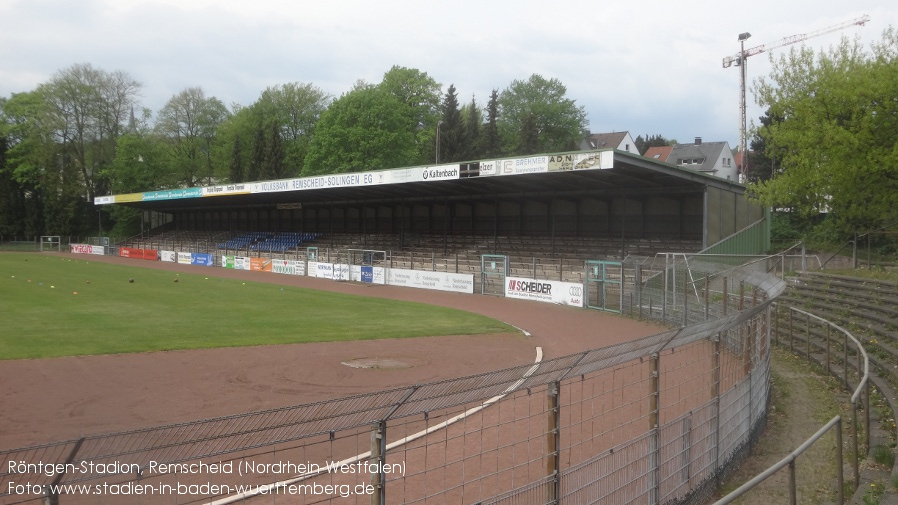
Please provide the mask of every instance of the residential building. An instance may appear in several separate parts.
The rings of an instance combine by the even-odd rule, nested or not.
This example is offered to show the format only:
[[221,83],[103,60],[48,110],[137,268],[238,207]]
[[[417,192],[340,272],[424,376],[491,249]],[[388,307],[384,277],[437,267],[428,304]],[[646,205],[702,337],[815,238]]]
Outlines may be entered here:
[[634,140],[626,130],[622,132],[602,133],[588,135],[581,143],[580,150],[592,150],[606,148],[608,147],[639,155],[639,153]]
[[736,182],[740,182],[739,174],[736,161],[728,142],[703,142],[701,137],[696,137],[694,142],[689,144],[678,144],[674,146],[653,147],[646,152],[645,157],[667,162],[685,168],[713,175],[720,178]]

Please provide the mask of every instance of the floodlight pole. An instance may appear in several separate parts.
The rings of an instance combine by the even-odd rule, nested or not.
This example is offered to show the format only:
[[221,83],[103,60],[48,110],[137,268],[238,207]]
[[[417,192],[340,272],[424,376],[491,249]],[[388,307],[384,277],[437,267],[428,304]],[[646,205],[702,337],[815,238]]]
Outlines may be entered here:
[[743,176],[747,176],[748,163],[747,138],[747,117],[746,94],[747,58],[744,47],[744,41],[751,37],[751,33],[745,32],[737,36],[740,43],[740,73],[741,103],[740,143],[740,150],[742,154],[742,165],[741,169]]

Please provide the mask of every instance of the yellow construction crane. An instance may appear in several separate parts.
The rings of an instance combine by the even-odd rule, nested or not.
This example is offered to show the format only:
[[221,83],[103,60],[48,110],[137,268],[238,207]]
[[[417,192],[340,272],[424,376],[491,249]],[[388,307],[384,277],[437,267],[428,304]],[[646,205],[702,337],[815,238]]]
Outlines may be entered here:
[[734,55],[723,58],[723,68],[728,68],[735,65],[740,67],[741,112],[740,135],[740,150],[742,154],[742,165],[741,172],[745,175],[748,165],[748,154],[746,142],[747,119],[746,114],[746,84],[747,58],[759,54],[784,46],[804,41],[811,38],[854,26],[862,26],[871,20],[869,16],[865,15],[858,18],[835,25],[804,34],[798,34],[790,36],[769,44],[764,44],[745,50],[744,45],[745,41],[752,36],[747,32],[739,34],[738,39],[740,43],[740,51]]

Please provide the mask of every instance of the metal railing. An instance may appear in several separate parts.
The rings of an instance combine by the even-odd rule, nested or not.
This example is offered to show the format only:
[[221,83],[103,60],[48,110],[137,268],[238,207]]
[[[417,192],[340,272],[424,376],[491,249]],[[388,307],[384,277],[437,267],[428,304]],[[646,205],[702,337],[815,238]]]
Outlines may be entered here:
[[[851,367],[849,341],[853,342],[857,359],[856,371],[859,379],[850,399],[852,412],[851,427],[851,437],[853,445],[853,482],[855,491],[860,484],[860,452],[858,428],[858,404],[866,400],[867,406],[864,410],[864,432],[869,446],[870,431],[869,360],[865,350],[860,342],[848,331],[833,323],[806,311],[789,306],[784,306],[788,311],[788,347],[791,352],[795,352],[795,331],[796,327],[794,313],[804,316],[804,330],[805,354],[809,362],[813,358],[812,339],[816,336],[825,338],[824,349],[816,350],[824,352],[822,365],[832,374],[831,366],[836,358],[831,351],[831,343],[840,344],[841,361],[844,385],[849,388],[849,371]],[[789,488],[790,504],[795,505],[797,494],[797,486],[795,474],[795,460],[831,429],[835,429],[836,440],[837,480],[838,504],[845,503],[844,488],[842,426],[841,416],[836,416],[786,457],[713,504],[726,505],[743,495],[786,466],[789,468]],[[780,318],[777,316],[774,333],[776,345],[787,345],[779,340]],[[832,338],[832,329],[842,335],[842,342]],[[811,320],[820,325],[812,329]],[[774,303],[775,309],[779,311],[779,304]]]

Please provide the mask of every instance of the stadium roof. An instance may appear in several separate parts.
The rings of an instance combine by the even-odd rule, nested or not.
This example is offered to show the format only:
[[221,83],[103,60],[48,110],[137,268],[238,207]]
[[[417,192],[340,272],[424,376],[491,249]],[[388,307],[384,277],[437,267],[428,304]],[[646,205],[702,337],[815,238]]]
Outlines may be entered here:
[[740,184],[670,164],[613,149],[598,150],[551,154],[364,172],[359,172],[210,186],[96,197],[95,205],[119,204],[141,209],[165,212],[263,207],[299,208],[304,205],[384,203],[401,201],[470,200],[517,198],[578,197],[609,198],[622,195],[677,194],[693,194],[708,185],[743,193],[745,188]]

